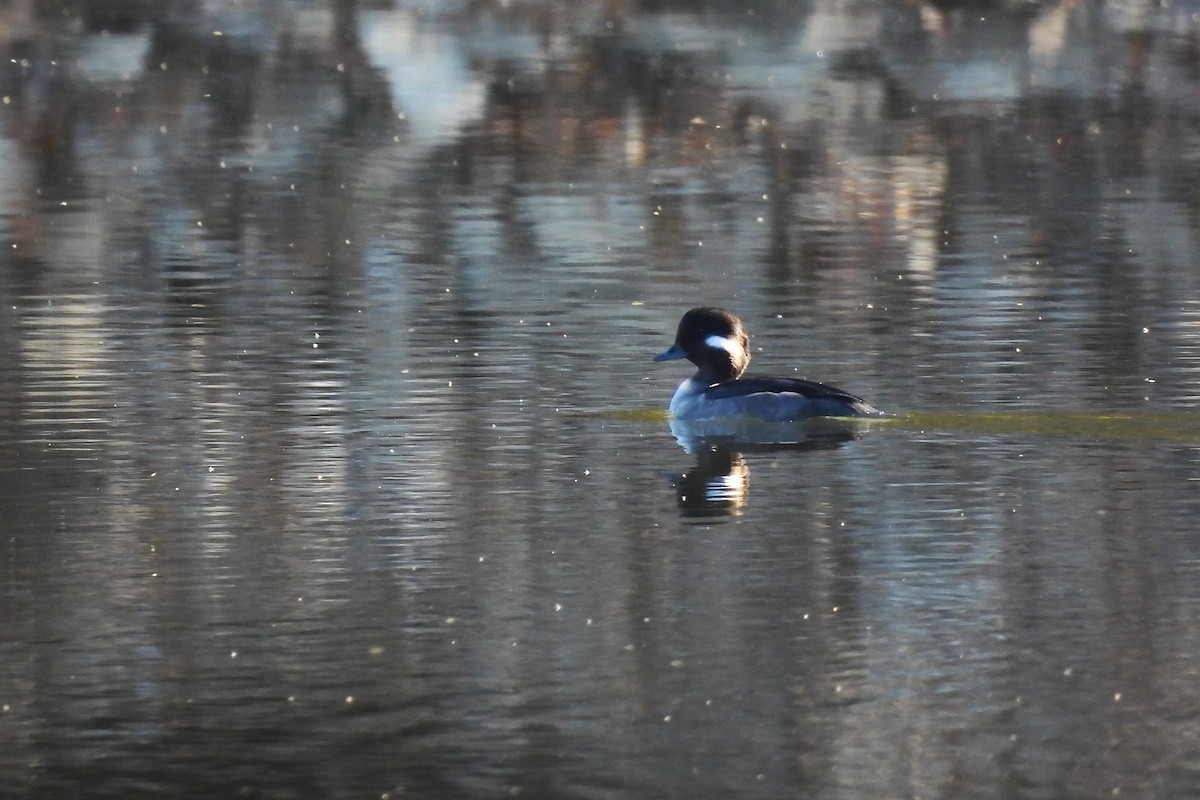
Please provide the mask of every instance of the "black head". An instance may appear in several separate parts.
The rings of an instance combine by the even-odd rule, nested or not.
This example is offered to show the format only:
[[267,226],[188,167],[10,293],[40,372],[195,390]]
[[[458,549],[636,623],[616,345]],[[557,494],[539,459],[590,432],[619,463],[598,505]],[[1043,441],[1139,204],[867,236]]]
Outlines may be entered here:
[[681,320],[678,326],[674,345],[653,360],[660,361],[686,358],[698,367],[703,377],[715,383],[735,379],[745,371],[749,363],[748,335],[740,319],[731,312],[721,308],[701,307],[688,311]]

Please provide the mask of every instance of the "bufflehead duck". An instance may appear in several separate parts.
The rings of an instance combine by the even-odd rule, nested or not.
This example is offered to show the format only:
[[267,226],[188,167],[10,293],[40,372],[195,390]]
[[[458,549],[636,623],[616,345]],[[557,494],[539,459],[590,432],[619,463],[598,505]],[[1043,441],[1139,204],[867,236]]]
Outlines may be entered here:
[[747,417],[780,422],[819,417],[854,417],[873,416],[883,414],[860,398],[833,387],[803,379],[742,376],[749,363],[748,336],[742,321],[734,314],[722,308],[701,307],[688,311],[680,321],[674,343],[669,349],[655,357],[654,362],[688,358],[699,370],[679,386],[670,402],[669,413],[673,419],[694,420],[721,417]]

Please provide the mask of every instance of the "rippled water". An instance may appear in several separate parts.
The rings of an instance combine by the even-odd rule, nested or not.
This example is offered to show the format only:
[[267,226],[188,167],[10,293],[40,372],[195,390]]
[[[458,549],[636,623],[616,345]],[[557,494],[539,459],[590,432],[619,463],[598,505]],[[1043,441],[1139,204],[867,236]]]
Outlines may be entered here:
[[[0,127],[0,797],[461,797],[1182,798],[1200,795],[1200,281],[1200,109],[1195,5],[1062,4],[960,10],[897,3],[530,4],[216,5],[60,19],[7,10]],[[663,410],[685,366],[649,362],[669,343],[681,312],[703,302],[737,309],[752,331],[757,371],[831,381],[894,413],[894,418],[771,446],[744,429],[701,440],[669,426]]]

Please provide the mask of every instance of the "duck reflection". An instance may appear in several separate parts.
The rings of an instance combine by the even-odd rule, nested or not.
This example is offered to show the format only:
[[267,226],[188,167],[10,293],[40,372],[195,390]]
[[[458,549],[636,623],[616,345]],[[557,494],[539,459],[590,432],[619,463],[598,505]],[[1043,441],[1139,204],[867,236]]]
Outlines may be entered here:
[[817,418],[804,421],[783,423],[728,418],[690,421],[670,419],[670,430],[685,451],[697,457],[695,467],[672,478],[680,511],[684,518],[708,519],[739,515],[748,502],[750,470],[745,454],[785,450],[804,451],[834,449],[857,437],[858,429],[848,422],[830,418]]
[[714,443],[698,449],[696,467],[673,478],[680,510],[684,518],[707,518],[727,516],[735,516],[740,513],[747,501],[749,482],[749,468],[742,453],[719,443]]

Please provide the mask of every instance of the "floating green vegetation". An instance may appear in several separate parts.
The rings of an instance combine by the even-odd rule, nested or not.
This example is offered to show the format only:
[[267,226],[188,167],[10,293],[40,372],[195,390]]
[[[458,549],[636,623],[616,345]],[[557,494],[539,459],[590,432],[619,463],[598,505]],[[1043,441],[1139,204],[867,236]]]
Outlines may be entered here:
[[665,408],[653,408],[651,409],[640,409],[605,411],[602,416],[630,422],[647,423],[667,423],[669,414]]
[[1137,413],[1006,411],[982,411],[978,412],[914,412],[901,414],[889,419],[892,425],[908,429],[995,434],[1038,434],[1100,439],[1121,439],[1200,442],[1200,414],[1176,413],[1141,414]]
[[[1072,411],[961,411],[911,412],[880,418],[837,418],[837,423],[865,429],[883,427],[895,429],[976,434],[1035,434],[1097,439],[1125,439],[1200,443],[1200,415],[1183,412],[1167,413],[1119,413]],[[602,416],[634,423],[663,424],[669,420],[665,408],[602,411]]]

